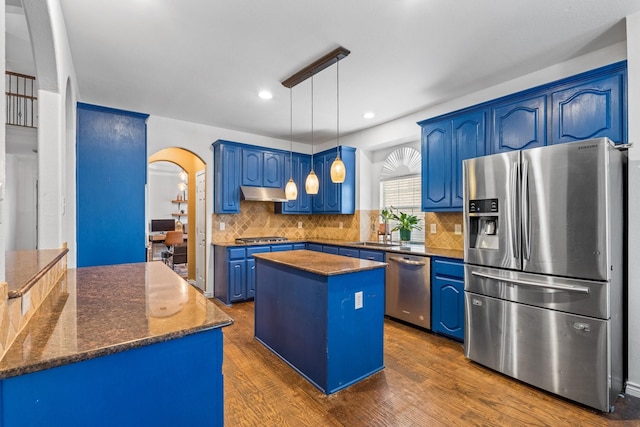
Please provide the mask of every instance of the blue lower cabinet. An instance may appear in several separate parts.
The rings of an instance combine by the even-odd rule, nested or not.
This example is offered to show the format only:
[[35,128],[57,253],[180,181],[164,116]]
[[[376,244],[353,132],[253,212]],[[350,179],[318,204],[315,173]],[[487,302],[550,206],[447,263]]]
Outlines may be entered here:
[[307,249],[313,251],[322,252],[323,250],[323,246],[322,244],[312,243],[307,243]]
[[384,252],[367,250],[360,250],[359,252],[359,256],[361,259],[365,259],[373,261],[384,262],[385,262],[385,256]]
[[341,255],[355,258],[359,258],[360,257],[359,250],[357,249],[346,247],[342,247],[338,248],[338,254]]
[[462,341],[464,338],[464,265],[462,261],[453,259],[432,257],[432,278],[431,282],[432,294],[432,331]]
[[323,245],[322,250],[322,252],[332,254],[338,255],[339,253],[339,247],[335,246],[325,245]]
[[255,270],[256,266],[253,254],[262,252],[283,251],[307,248],[305,243],[291,244],[265,245],[228,247],[214,244],[214,297],[228,305],[235,303],[253,299],[255,297],[256,281]]
[[0,426],[132,426],[151,425],[174,426],[224,426],[224,401],[222,368],[223,354],[222,330],[217,328],[178,338],[40,371],[0,380]]

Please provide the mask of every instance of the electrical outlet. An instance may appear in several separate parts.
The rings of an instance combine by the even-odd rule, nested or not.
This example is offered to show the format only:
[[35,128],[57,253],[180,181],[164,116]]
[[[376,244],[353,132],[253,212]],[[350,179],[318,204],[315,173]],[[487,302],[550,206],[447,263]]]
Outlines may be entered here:
[[224,222],[220,222],[220,231],[224,231],[226,227],[226,224]]
[[339,229],[343,229],[343,222],[339,222]]
[[460,224],[455,224],[454,229],[454,234],[458,235],[462,234],[462,228]]
[[363,292],[361,291],[357,291],[354,296],[355,302],[355,310],[363,308]]
[[300,220],[298,223],[298,228],[301,229],[303,228],[303,224]]
[[437,232],[436,228],[436,224],[435,223],[431,223],[433,224],[430,224],[430,233],[432,234],[436,234]]

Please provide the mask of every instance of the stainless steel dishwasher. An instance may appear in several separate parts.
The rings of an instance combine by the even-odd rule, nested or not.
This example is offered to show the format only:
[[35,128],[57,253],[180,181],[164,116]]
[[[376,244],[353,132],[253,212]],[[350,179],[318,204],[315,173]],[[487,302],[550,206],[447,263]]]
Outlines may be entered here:
[[398,253],[386,252],[386,261],[388,265],[386,270],[385,309],[385,315],[426,328],[431,329],[431,319],[430,258],[425,256],[417,256]]

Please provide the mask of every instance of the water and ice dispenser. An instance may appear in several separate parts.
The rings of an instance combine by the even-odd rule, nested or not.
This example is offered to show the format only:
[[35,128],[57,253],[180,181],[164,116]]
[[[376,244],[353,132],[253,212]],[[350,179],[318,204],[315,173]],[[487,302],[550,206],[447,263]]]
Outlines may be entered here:
[[480,199],[478,200],[470,200],[468,203],[469,227],[467,231],[469,235],[468,243],[471,248],[499,250],[499,243],[500,227],[498,214],[499,210],[499,206],[498,199]]

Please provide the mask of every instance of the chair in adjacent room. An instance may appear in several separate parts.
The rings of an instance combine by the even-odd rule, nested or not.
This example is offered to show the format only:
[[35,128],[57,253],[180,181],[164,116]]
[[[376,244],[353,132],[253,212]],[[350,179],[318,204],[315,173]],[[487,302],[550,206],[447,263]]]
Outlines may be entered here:
[[167,247],[166,251],[162,252],[162,258],[165,264],[168,264],[171,259],[171,268],[174,269],[174,254],[175,246],[183,243],[183,233],[180,229],[175,231],[169,231],[166,233],[165,242],[164,242]]

